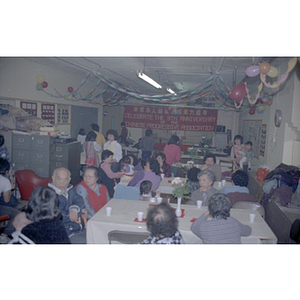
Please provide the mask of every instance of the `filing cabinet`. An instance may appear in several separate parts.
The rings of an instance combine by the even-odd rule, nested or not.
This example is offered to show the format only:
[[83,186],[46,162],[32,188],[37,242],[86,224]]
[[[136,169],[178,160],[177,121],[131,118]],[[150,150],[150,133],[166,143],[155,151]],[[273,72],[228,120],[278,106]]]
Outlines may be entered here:
[[71,174],[71,182],[74,186],[80,182],[80,160],[81,146],[80,142],[62,143],[56,143],[56,139],[50,136],[30,135],[13,133],[12,140],[12,154],[11,159],[14,171],[26,169],[33,170],[39,177],[51,177],[55,168],[64,167],[70,170]]

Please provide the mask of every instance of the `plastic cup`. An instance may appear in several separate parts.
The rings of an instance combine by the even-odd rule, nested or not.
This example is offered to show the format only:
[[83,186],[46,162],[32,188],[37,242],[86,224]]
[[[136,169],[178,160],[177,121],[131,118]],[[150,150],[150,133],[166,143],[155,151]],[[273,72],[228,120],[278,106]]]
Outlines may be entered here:
[[222,182],[220,180],[218,183],[218,187],[221,188],[222,186]]
[[250,214],[250,222],[253,223],[254,223],[255,217],[257,215],[253,214]]
[[162,201],[162,197],[157,197],[156,200],[159,205]]
[[138,214],[138,221],[141,222],[143,220],[143,216],[144,214],[145,213],[141,212],[136,213]]
[[106,207],[106,215],[109,216],[111,215],[112,207]]
[[197,208],[201,208],[202,206],[203,201],[201,200],[197,200]]
[[226,182],[226,180],[222,180],[222,185],[225,186]]
[[163,179],[165,175],[166,174],[161,174],[161,179]]

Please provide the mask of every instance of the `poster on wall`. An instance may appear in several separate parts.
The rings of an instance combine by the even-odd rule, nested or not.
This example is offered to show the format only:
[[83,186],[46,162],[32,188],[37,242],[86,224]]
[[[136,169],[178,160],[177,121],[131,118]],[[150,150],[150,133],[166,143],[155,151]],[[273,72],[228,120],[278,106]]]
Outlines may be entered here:
[[55,122],[55,105],[53,104],[42,104],[41,109],[41,118],[44,120],[46,120],[52,124],[56,123]]
[[69,124],[69,106],[65,105],[58,105],[57,108],[57,124]]
[[139,128],[157,130],[191,131],[196,131],[213,132],[217,123],[218,110],[212,110],[189,108],[178,108],[175,112],[176,114],[166,108],[156,107],[150,107],[127,105],[125,108],[123,119],[127,127]]
[[35,116],[36,118],[37,114],[37,103],[31,102],[21,102],[20,104],[22,109],[27,112],[30,116]]
[[266,136],[267,128],[267,124],[262,124],[261,132],[260,145],[260,155],[263,156],[264,156],[265,152],[266,144]]

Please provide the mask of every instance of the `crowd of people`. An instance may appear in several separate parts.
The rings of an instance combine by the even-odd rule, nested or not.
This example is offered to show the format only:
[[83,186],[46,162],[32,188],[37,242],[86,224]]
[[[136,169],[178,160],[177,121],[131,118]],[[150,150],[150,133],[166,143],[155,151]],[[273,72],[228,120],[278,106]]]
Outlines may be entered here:
[[[136,147],[142,151],[140,160],[134,154],[123,155],[121,144],[125,143],[128,133],[125,123],[121,122],[122,132],[119,136],[115,129],[109,129],[105,136],[99,132],[98,124],[91,124],[90,131],[86,134],[84,129],[80,129],[77,139],[81,144],[86,157],[86,166],[83,171],[82,181],[74,187],[70,182],[72,174],[65,168],[59,168],[54,171],[48,187],[43,186],[36,188],[32,194],[24,211],[20,211],[16,209],[18,202],[11,192],[14,181],[9,154],[4,144],[4,138],[0,135],[0,149],[1,153],[0,164],[0,215],[8,215],[10,220],[1,235],[1,243],[59,243],[86,244],[86,224],[114,195],[115,187],[119,182],[121,178],[127,178],[129,187],[139,187],[141,198],[148,197],[160,197],[159,187],[163,177],[172,177],[171,166],[174,165],[181,169],[181,153],[178,135],[171,136],[163,151],[154,151],[153,131],[148,128]],[[187,205],[196,205],[198,199],[203,201],[203,206],[208,207],[208,211],[197,219],[191,227],[192,232],[202,239],[204,243],[240,243],[240,236],[251,235],[251,228],[240,223],[230,216],[230,200],[225,194],[232,192],[249,193],[247,187],[248,181],[247,168],[253,152],[252,143],[242,144],[243,140],[241,136],[236,136],[231,151],[232,160],[238,170],[232,176],[233,186],[225,188],[219,191],[213,187],[214,181],[220,181],[222,177],[221,167],[216,162],[216,158],[212,153],[205,154],[203,167],[199,168],[193,167],[187,172],[187,183],[192,193]],[[185,243],[178,229],[178,221],[174,211],[168,203],[162,203],[148,210],[147,219],[147,228],[151,234],[149,238],[141,243],[145,244]],[[233,234],[227,239],[229,231]]]

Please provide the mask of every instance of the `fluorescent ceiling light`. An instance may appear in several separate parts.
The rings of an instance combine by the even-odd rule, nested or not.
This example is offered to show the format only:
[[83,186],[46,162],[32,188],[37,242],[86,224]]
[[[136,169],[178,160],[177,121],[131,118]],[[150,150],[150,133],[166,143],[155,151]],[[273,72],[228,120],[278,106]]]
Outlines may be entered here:
[[166,90],[170,93],[177,95],[176,92],[175,92],[169,87],[167,87]]
[[152,85],[157,88],[160,89],[163,87],[151,78],[149,77],[141,71],[138,71],[137,73],[139,78],[140,78]]

